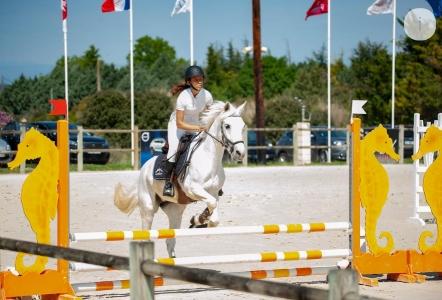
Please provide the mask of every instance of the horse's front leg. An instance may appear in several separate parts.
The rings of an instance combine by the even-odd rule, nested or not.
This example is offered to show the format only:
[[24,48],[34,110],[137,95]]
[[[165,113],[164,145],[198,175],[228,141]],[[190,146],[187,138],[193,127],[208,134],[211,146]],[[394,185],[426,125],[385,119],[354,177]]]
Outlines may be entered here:
[[207,224],[211,227],[217,226],[219,222],[218,205],[218,199],[202,188],[192,189],[192,193],[197,196],[200,200],[205,202],[207,205],[207,207],[201,214],[193,216],[191,219],[191,227],[200,227]]
[[[172,229],[179,229],[181,225],[182,217],[184,211],[186,207],[186,205],[167,202],[163,205],[161,205],[162,210],[165,212],[169,220],[169,228]],[[176,257],[175,252],[176,239],[175,238],[171,238],[166,240],[167,249],[168,251],[169,257],[173,258]]]

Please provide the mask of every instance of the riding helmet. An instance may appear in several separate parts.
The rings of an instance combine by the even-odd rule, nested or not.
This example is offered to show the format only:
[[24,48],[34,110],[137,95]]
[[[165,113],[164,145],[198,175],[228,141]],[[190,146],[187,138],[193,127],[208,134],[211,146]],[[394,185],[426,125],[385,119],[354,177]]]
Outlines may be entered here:
[[200,67],[196,65],[192,65],[194,66],[189,66],[185,71],[185,75],[184,77],[186,81],[187,81],[194,77],[200,76],[204,78],[205,77],[204,72],[201,67]]

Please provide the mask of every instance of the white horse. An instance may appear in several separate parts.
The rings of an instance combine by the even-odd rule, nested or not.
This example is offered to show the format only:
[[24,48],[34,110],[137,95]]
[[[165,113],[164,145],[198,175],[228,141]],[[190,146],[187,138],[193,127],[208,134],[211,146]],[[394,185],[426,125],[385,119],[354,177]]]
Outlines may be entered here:
[[[205,225],[211,227],[218,225],[219,221],[218,207],[219,193],[223,186],[225,179],[225,175],[222,163],[224,149],[228,150],[233,160],[242,161],[246,151],[244,141],[246,126],[241,116],[246,103],[237,108],[231,104],[218,101],[211,105],[203,114],[201,121],[207,126],[208,130],[200,134],[191,142],[190,149],[201,139],[199,147],[195,148],[185,176],[179,176],[177,181],[179,186],[174,183],[175,193],[174,197],[163,196],[164,181],[153,179],[153,170],[157,157],[153,157],[144,164],[140,171],[138,182],[138,187],[131,190],[125,189],[119,182],[115,188],[114,203],[122,212],[129,214],[138,206],[140,210],[143,229],[147,230],[151,229],[154,215],[160,206],[169,218],[169,228],[180,228],[183,213],[187,204],[193,201],[204,201],[208,207],[199,215],[194,216],[191,221],[192,225]],[[170,257],[175,257],[175,238],[166,240],[167,248]]]

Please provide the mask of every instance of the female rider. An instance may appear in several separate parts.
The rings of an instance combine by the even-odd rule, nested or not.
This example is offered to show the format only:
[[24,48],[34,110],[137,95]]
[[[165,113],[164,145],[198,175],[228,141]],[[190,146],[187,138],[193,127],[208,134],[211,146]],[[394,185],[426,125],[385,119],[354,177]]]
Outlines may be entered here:
[[[168,125],[168,141],[169,147],[167,155],[166,170],[170,175],[176,161],[176,154],[180,138],[184,135],[206,130],[206,128],[200,124],[200,113],[204,111],[208,105],[213,104],[213,98],[210,92],[203,88],[205,76],[201,67],[194,65],[187,68],[184,75],[185,83],[177,86],[173,87],[172,92],[173,96],[179,93],[176,103],[176,110],[171,114]],[[169,178],[166,182],[163,191],[163,195],[173,197],[174,195],[174,189],[169,176]]]

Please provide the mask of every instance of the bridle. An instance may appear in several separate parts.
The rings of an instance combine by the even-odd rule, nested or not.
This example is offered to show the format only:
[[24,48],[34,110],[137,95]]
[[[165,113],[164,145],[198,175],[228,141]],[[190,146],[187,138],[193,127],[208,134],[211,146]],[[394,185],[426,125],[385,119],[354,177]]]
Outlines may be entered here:
[[[220,140],[207,131],[204,132],[216,141],[220,143],[224,148],[228,150],[229,154],[232,154],[234,147],[237,144],[243,143],[244,145],[244,141],[242,140],[236,141],[234,142],[229,139],[226,135],[225,131],[224,130],[224,119],[221,123],[221,127],[222,139]],[[239,116],[230,116],[226,118],[237,117],[241,117]]]

